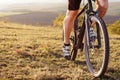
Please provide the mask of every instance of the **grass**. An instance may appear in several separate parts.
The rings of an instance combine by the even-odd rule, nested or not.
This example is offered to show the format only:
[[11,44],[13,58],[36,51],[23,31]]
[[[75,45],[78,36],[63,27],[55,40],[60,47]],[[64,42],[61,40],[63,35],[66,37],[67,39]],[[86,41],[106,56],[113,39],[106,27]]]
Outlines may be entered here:
[[76,61],[67,61],[63,58],[61,49],[62,47],[62,30],[63,29],[49,26],[38,27],[34,26],[23,25],[11,23],[6,23],[0,22],[0,80],[119,80],[120,78],[120,36],[118,35],[114,35],[110,34],[110,48],[111,46],[110,54],[110,58],[108,70],[103,78],[94,78],[89,72],[86,65],[84,55],[83,53],[80,54],[80,58],[79,56]]

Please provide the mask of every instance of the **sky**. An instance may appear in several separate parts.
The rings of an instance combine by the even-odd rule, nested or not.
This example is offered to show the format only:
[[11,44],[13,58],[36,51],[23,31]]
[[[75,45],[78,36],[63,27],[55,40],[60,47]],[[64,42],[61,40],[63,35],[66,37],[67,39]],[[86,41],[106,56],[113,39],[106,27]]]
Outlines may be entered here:
[[22,3],[30,3],[34,2],[43,3],[55,3],[64,2],[66,0],[0,0],[0,4],[9,4]]
[[[26,3],[33,2],[46,3],[46,2],[49,3],[53,3],[66,2],[68,0],[0,0],[0,4],[9,4],[22,3]],[[109,0],[109,2],[113,2],[120,1],[120,0]]]

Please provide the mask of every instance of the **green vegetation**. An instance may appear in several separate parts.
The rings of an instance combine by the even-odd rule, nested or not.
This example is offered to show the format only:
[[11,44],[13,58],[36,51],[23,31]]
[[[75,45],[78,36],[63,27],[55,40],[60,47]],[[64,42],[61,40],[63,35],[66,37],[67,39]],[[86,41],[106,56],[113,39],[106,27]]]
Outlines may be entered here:
[[[85,58],[84,53],[80,52],[79,53],[79,54],[76,61],[67,61],[63,58],[61,48],[62,50],[62,29],[57,27],[53,27],[47,26],[40,27],[24,25],[17,24],[11,23],[6,23],[0,22],[0,80],[102,80],[99,78],[95,78],[90,74],[88,70],[85,62]],[[110,48],[111,46],[110,54],[110,58],[108,70],[105,75],[107,75],[101,79],[104,80],[114,80],[112,79],[119,80],[120,78],[120,36],[109,34],[110,36]]]
[[53,26],[56,27],[63,27],[63,22],[65,15],[61,14],[59,14],[57,18],[56,16],[56,18],[53,22]]

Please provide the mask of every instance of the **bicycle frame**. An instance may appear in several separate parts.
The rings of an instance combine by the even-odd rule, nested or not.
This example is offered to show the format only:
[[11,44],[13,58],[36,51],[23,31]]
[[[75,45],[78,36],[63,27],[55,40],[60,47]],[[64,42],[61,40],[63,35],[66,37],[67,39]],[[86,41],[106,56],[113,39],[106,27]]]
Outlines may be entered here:
[[[92,0],[88,0],[88,2],[79,13],[77,17],[76,18],[74,27],[74,31],[77,31],[78,35],[79,33],[78,38],[77,45],[75,47],[82,50],[80,51],[82,51],[84,46],[82,41],[83,41],[84,36],[85,32],[87,35],[87,39],[90,39],[89,38],[89,34],[88,36],[89,32],[89,27],[85,26],[88,25],[87,21],[88,23],[88,18],[91,12],[92,12],[92,15],[96,14],[95,13],[93,10],[92,4]],[[84,12],[85,12],[84,19],[82,25],[82,27],[80,27],[82,28],[78,27],[78,17]],[[88,45],[90,45],[90,42],[87,42]],[[100,41],[97,42],[100,44]],[[88,41],[90,40],[86,40]],[[98,31],[99,31],[99,30],[98,29]],[[99,39],[98,38],[98,40],[99,40]]]

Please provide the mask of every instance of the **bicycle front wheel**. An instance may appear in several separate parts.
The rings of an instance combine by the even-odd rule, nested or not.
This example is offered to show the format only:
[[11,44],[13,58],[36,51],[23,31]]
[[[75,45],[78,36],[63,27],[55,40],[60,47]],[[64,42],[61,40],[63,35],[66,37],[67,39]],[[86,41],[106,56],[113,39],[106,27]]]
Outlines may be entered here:
[[108,35],[107,31],[106,26],[103,20],[97,16],[93,16],[89,17],[89,18],[86,25],[87,29],[88,27],[92,27],[94,31],[96,34],[95,36],[97,37],[93,40],[91,40],[89,31],[88,29],[88,34],[86,31],[85,33],[85,37],[84,48],[86,60],[87,65],[90,72],[96,77],[101,77],[103,74],[104,76],[104,74],[106,70],[108,65],[109,55],[109,42]]

